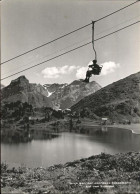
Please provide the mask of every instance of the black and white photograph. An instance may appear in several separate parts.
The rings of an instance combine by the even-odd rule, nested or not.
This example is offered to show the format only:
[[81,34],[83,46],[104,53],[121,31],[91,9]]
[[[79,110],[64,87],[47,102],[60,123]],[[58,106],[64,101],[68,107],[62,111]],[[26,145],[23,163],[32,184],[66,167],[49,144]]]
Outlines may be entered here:
[[0,60],[1,81],[0,86],[1,110],[1,194],[8,194],[122,194],[140,194],[140,0],[0,0],[1,47]]

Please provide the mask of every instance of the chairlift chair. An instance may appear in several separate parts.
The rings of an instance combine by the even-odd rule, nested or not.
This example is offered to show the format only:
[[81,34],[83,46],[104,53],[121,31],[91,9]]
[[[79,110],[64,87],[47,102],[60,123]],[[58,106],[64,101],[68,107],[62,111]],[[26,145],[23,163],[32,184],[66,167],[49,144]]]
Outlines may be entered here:
[[[91,66],[90,64],[88,70],[86,74],[86,80],[85,78],[84,82],[89,82],[89,78],[93,75],[91,74],[98,75],[101,73],[102,67],[103,66],[99,66],[97,63],[97,55],[94,45],[94,27],[95,21],[92,21],[92,44],[95,55],[95,60],[94,58],[93,63]],[[89,70],[89,68],[92,68],[92,70]]]

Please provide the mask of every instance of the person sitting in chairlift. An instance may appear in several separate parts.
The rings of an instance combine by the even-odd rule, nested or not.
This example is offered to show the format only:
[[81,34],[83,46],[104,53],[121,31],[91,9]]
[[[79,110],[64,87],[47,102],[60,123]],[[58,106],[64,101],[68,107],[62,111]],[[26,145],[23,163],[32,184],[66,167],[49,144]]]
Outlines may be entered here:
[[85,82],[89,83],[89,78],[93,75],[91,74],[98,75],[99,75],[101,70],[101,67],[97,64],[97,60],[93,60],[92,62],[94,63],[92,65],[88,65],[90,66],[88,67],[93,69],[87,71],[86,73],[86,77],[84,81]]

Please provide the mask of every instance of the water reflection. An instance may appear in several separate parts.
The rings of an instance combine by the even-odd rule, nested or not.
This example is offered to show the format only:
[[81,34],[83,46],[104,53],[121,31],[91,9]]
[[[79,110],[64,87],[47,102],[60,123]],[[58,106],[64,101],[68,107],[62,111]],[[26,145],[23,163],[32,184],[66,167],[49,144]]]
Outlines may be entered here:
[[[140,151],[140,135],[133,134],[131,131],[125,129],[109,128],[103,127],[98,128],[94,127],[96,128],[87,129],[86,134],[82,134],[73,132],[72,133],[68,132],[64,132],[59,134],[47,134],[46,132],[42,131],[30,131],[30,138],[32,141],[25,143],[16,144],[2,143],[1,146],[1,151],[2,161],[6,161],[14,166],[17,164],[25,163],[24,164],[29,167],[45,166],[43,167],[49,166],[55,164],[63,163],[71,161],[85,157],[90,157],[88,156],[99,154],[102,152],[113,154],[121,152]],[[58,138],[51,138],[56,135]],[[48,135],[53,135],[49,137]]]
[[95,141],[99,143],[99,142],[105,145],[104,150],[104,151],[108,152],[108,148],[109,149],[112,147],[115,152],[114,153],[120,152],[133,151],[140,151],[140,135],[132,133],[131,130],[125,129],[112,128],[110,127],[103,126],[96,129],[88,129],[88,135],[90,135],[90,137],[91,141]]
[[2,131],[1,136],[1,142],[4,143],[24,143],[31,142],[33,140],[46,140],[51,139],[57,137],[58,137],[58,133],[51,133],[47,131],[43,130],[28,130],[24,131],[19,129],[20,130],[13,131],[8,130]]

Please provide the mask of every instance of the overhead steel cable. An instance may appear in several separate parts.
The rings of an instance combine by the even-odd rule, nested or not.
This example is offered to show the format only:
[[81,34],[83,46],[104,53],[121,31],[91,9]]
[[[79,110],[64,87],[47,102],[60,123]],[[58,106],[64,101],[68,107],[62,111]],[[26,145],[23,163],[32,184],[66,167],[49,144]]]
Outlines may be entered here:
[[[75,42],[75,43],[63,48],[64,49],[62,49],[58,51],[58,50],[53,53],[51,53],[47,55],[45,55],[45,56],[40,58],[40,59],[44,59],[50,56],[50,57],[54,55],[55,54],[57,54],[61,52],[59,51],[64,51],[69,48],[78,44],[86,41],[91,40],[91,38],[87,38],[81,41]],[[139,17],[140,17],[140,15],[138,15],[132,18],[133,19],[126,20],[123,22],[117,25],[113,26],[112,27],[100,32],[101,33],[95,34],[97,36],[101,34],[110,30],[111,29],[113,29],[120,26],[121,25],[129,21],[129,22]],[[27,65],[28,67],[30,63],[31,66],[31,63],[36,61],[38,58],[36,59],[32,59],[34,60],[29,61],[28,65],[27,62],[25,63],[22,64],[26,67]],[[13,70],[21,69],[21,67],[17,67],[13,69],[12,67],[12,72],[10,73],[15,72]],[[3,75],[6,76],[9,72],[5,74]]]
[[132,5],[140,1],[138,0],[122,8],[120,8],[120,9],[113,12],[105,16],[100,18],[95,21],[96,22],[100,21],[116,13]]
[[[32,66],[27,68],[15,73],[3,78],[4,79],[0,79],[3,80],[18,74],[33,68],[42,64],[50,61],[66,54],[78,49],[83,47],[93,42],[91,41],[89,42],[84,44],[80,46],[65,52],[54,57],[44,61]],[[135,22],[120,29],[115,31],[103,36],[96,39],[93,41],[97,41],[104,38],[109,36],[120,31],[136,24],[140,22],[140,21],[136,21],[138,22]]]
[[58,40],[65,37],[66,36],[70,35],[71,34],[84,28],[92,24],[90,23],[77,29],[72,31],[57,38],[50,41],[39,46],[25,52],[10,59],[1,63],[0,64],[1,65],[8,62],[20,57],[33,51],[45,46]]
[[135,22],[120,29],[110,33],[99,38],[93,41],[96,41],[106,37],[113,34],[118,32],[131,26],[136,24],[140,22],[140,21],[136,21],[138,22]]
[[[59,37],[50,41],[39,46],[27,51],[12,58],[1,63],[0,64],[1,65],[3,64],[11,61],[22,56],[31,52],[47,45],[54,42],[67,36],[80,30],[92,24],[92,22],[88,24],[74,30]],[[136,1],[122,8],[120,8],[120,9],[113,12],[107,15],[96,20],[94,21],[96,22],[100,21],[120,11],[138,2],[139,0]]]

